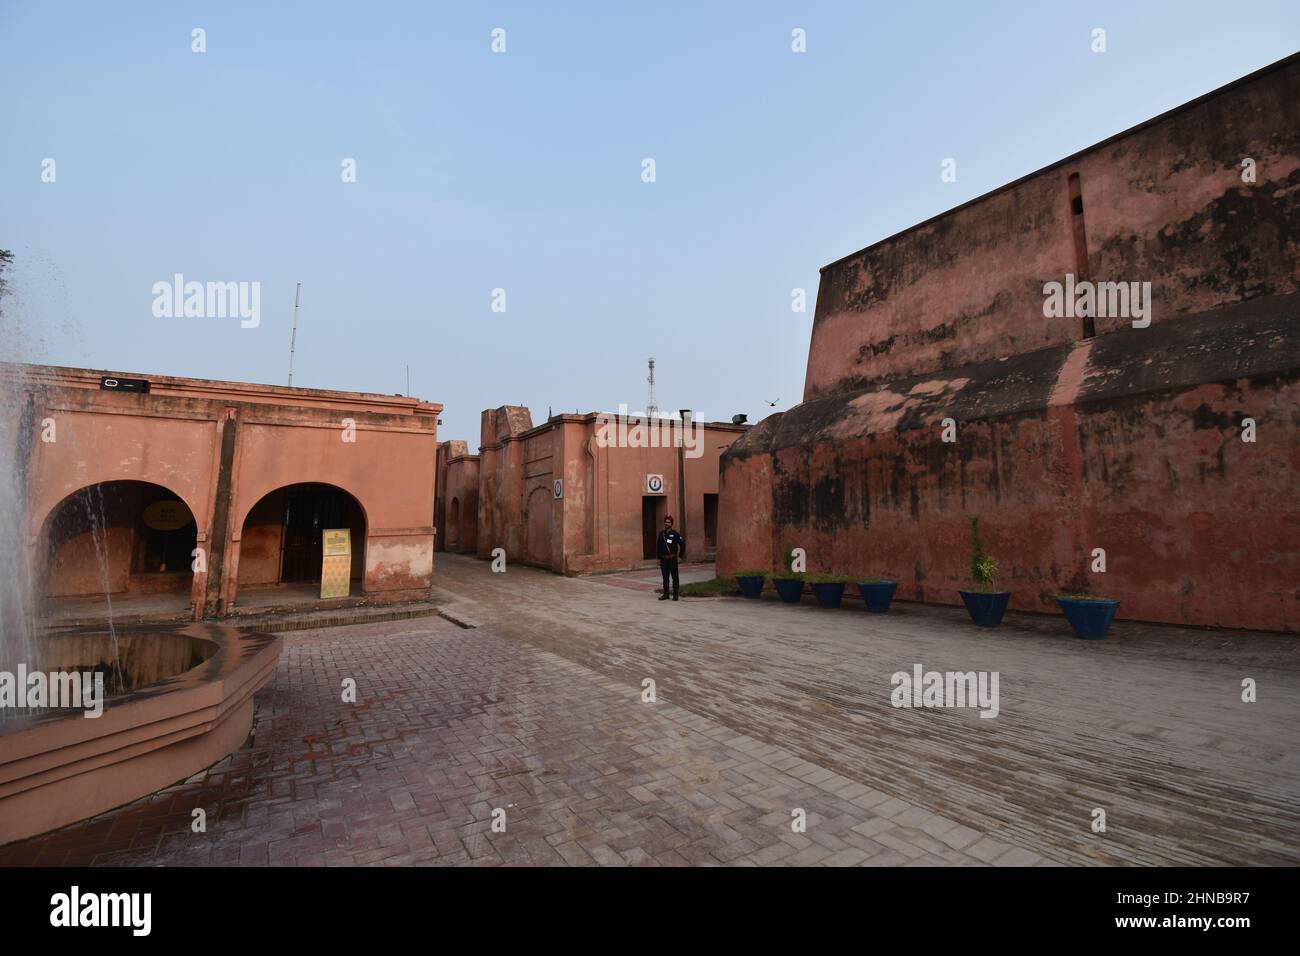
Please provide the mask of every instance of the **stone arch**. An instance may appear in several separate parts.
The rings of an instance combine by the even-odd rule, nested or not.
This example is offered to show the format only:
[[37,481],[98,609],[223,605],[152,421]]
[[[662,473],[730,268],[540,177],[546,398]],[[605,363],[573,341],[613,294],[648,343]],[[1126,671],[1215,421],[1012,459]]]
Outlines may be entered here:
[[460,525],[461,519],[459,497],[454,497],[450,504],[446,526],[447,539],[445,547],[447,551],[457,551],[460,545],[461,531]]
[[549,484],[534,489],[527,499],[523,519],[524,539],[522,545],[524,563],[548,567],[552,565],[551,552],[551,534],[550,525],[552,493]]
[[326,482],[300,482],[282,485],[265,493],[250,506],[241,521],[236,590],[248,587],[319,583],[321,573],[321,540],[325,529],[347,527],[351,532],[352,554],[350,580],[361,584],[359,591],[364,591],[366,546],[369,518],[362,502],[347,489]]
[[[194,579],[193,562],[199,531],[193,506],[172,488],[157,482],[135,479],[111,479],[85,484],[53,504],[40,523],[35,543],[36,590],[42,602],[116,595],[176,595],[177,606],[190,604]],[[158,604],[167,604],[165,597],[159,597]]]

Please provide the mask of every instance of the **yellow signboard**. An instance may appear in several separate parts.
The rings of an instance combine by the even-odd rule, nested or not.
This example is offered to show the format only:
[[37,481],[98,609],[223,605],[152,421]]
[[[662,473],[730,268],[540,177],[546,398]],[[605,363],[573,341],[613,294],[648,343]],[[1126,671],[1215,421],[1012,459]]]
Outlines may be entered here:
[[143,509],[142,518],[146,526],[152,529],[162,531],[171,531],[186,527],[194,521],[193,515],[185,502],[178,500],[163,500],[152,503]]
[[332,556],[350,555],[350,529],[328,529],[323,532],[323,555],[327,557]]
[[322,566],[320,598],[348,597],[350,593],[351,560],[350,529],[324,529],[322,537]]

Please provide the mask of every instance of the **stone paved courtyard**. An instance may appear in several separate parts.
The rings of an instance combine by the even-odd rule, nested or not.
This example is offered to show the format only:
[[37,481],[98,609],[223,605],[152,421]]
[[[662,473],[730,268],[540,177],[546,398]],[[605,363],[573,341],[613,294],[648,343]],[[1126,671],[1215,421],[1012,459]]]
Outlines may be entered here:
[[[450,616],[477,628],[429,618],[291,633],[274,680],[259,695],[253,742],[208,771],[145,800],[44,837],[0,848],[0,864],[604,864],[1036,865],[1093,863],[1294,864],[1300,861],[1300,653],[1292,637],[1118,625],[1105,643],[1076,642],[1061,619],[1013,614],[998,632],[975,631],[961,609],[899,604],[886,616],[727,598],[659,602],[639,585],[646,574],[569,579],[518,566],[494,575],[486,562],[439,554],[437,599]],[[1000,715],[980,720],[975,710],[900,710],[889,706],[890,675],[919,663],[927,670],[999,670]],[[1240,702],[1243,677],[1258,681],[1259,702]],[[351,676],[358,686],[357,704],[341,702],[341,683]],[[1090,831],[1094,807],[1107,810],[1107,833]],[[195,807],[207,811],[207,833],[190,830]],[[656,681],[657,703],[642,702],[643,679]],[[794,809],[806,811],[806,833],[790,829]],[[505,832],[491,829],[495,809],[504,810]]]

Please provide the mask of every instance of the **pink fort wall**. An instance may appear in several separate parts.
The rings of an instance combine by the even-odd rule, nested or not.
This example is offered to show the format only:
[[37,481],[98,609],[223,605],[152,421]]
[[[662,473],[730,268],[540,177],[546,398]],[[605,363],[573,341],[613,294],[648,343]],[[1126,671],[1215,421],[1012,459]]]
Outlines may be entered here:
[[[763,421],[723,455],[719,572],[778,565],[785,547],[804,547],[812,570],[896,577],[901,598],[956,604],[968,583],[969,517],[975,515],[1016,609],[1055,612],[1054,593],[1086,589],[1121,599],[1120,618],[1289,631],[1300,625],[1300,513],[1296,501],[1300,292],[1300,57],[1292,58],[823,269],[802,405]],[[1043,285],[1071,272],[1100,280],[1152,282],[1153,323],[1138,330],[1125,318],[1098,318],[1090,339],[1079,320],[1043,318]],[[1078,174],[1084,254],[1075,246],[1080,218],[1071,203],[1071,176]],[[1106,550],[1106,573],[1090,571],[1095,548]],[[1255,160],[1256,182],[1242,182],[1244,157]],[[946,417],[957,426],[957,442],[941,440]],[[1256,422],[1256,442],[1241,440],[1247,418]]]

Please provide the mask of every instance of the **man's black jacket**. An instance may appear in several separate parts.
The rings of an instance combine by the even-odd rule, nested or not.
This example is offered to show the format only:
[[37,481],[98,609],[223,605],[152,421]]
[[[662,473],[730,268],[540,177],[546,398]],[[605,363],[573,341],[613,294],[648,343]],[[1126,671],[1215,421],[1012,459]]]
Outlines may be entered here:
[[656,552],[659,559],[663,560],[675,558],[684,559],[686,555],[685,538],[676,529],[665,531],[661,531],[658,535],[656,545]]

